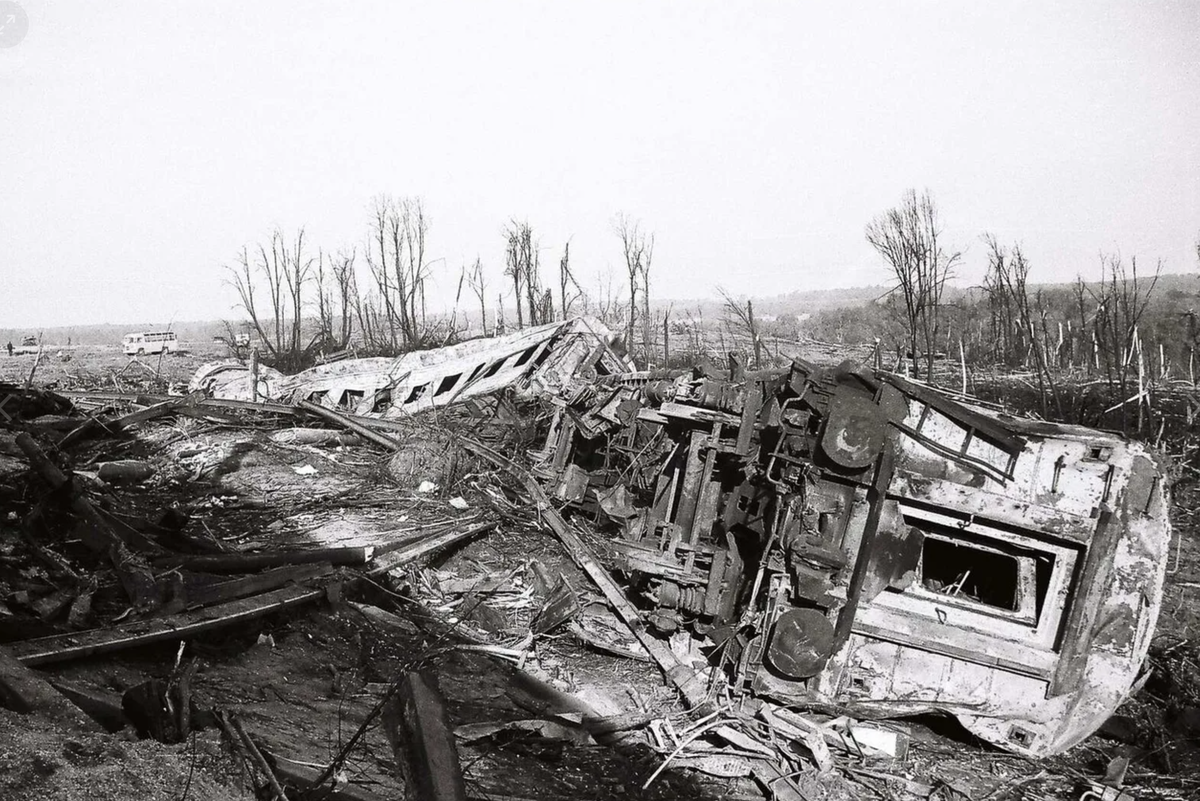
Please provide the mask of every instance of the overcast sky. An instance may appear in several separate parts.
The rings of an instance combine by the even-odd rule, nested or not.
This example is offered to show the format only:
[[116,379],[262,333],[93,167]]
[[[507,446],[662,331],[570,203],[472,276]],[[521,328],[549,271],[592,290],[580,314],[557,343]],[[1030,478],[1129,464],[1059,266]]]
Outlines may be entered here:
[[862,238],[864,225],[911,187],[931,189],[942,210],[946,238],[967,252],[962,279],[977,282],[984,264],[983,231],[1023,244],[1039,282],[1097,275],[1101,250],[1163,262],[1169,272],[1196,272],[1200,206],[1200,2],[869,3],[607,2],[222,2],[20,2],[30,18],[25,40],[0,52],[0,327],[220,318],[233,315],[222,269],[244,245],[304,225],[315,246],[362,248],[373,195],[420,195],[431,217],[430,254],[455,272],[441,281],[443,297],[452,294],[460,264],[479,255],[496,282],[503,264],[502,228],[511,217],[529,221],[552,265],[569,237],[574,266],[587,284],[622,262],[612,218],[625,211],[657,234],[652,292],[660,298],[709,296],[717,284],[751,295],[885,282],[884,267]]

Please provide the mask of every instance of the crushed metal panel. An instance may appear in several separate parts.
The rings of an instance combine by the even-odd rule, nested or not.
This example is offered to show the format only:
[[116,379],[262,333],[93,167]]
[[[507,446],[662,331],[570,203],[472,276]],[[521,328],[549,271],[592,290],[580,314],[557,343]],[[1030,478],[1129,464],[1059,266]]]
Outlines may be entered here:
[[189,383],[189,392],[202,391],[211,397],[229,400],[246,401],[276,397],[279,384],[284,378],[283,374],[272,368],[260,365],[259,370],[257,396],[253,391],[253,381],[250,367],[246,364],[238,361],[223,360],[217,362],[207,363],[198,368]]
[[[541,453],[541,472],[580,507],[609,515],[622,534],[614,544],[619,567],[650,626],[666,632],[683,627],[712,637],[734,690],[875,717],[937,710],[955,715],[971,732],[1001,747],[1036,757],[1060,753],[1093,732],[1129,694],[1145,659],[1161,599],[1170,534],[1162,457],[1140,444],[1090,429],[1021,420],[958,402],[941,392],[896,376],[847,366],[823,371],[797,361],[791,369],[727,381],[703,375],[613,377],[561,395],[552,435]],[[619,514],[610,499],[617,486],[624,488]]]
[[[633,370],[632,362],[609,347],[615,336],[599,322],[585,318],[576,318],[495,337],[473,340],[444,348],[410,352],[395,358],[372,357],[331,362],[286,377],[267,367],[260,368],[259,398],[290,404],[305,400],[330,408],[365,415],[395,418],[510,388],[522,397],[561,393],[580,373],[588,378]],[[207,390],[213,397],[243,400],[251,399],[249,370],[245,365],[225,362],[201,366],[193,379],[191,388]]]

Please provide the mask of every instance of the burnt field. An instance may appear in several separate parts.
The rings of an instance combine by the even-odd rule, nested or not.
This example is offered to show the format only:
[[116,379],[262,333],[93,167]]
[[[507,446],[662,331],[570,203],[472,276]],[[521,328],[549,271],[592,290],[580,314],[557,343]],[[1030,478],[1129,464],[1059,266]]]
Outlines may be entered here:
[[[723,631],[769,611],[743,599],[728,611],[665,600],[651,526],[682,525],[678,509],[656,511],[654,487],[679,455],[674,432],[702,430],[749,476],[754,453],[787,455],[767,437],[774,419],[744,412],[755,396],[756,376],[677,377],[668,401],[665,385],[589,378],[588,390],[530,399],[508,387],[397,417],[366,417],[322,382],[324,416],[304,411],[295,396],[253,406],[187,394],[196,367],[227,354],[213,346],[206,351],[131,360],[114,349],[80,348],[44,354],[25,393],[35,357],[0,358],[8,414],[0,426],[0,681],[0,795],[6,798],[396,798],[447,771],[461,777],[457,798],[607,798],[960,799],[1077,798],[1096,784],[1111,797],[1190,799],[1200,792],[1200,531],[1189,419],[1164,426],[1158,446],[1177,459],[1144,503],[1147,516],[1159,496],[1173,527],[1156,627],[1131,697],[1080,743],[1052,755],[986,741],[944,708],[883,715],[865,705],[780,704],[753,671],[753,637],[736,653]],[[796,455],[813,507],[858,481],[869,498],[874,468],[849,451],[833,484]],[[852,380],[817,371],[762,382],[810,387],[787,398],[819,397],[810,414],[833,416],[831,397]],[[828,565],[808,577],[812,598],[839,597],[838,569]],[[721,518],[739,504],[713,494],[707,513],[701,489],[688,518]],[[947,575],[972,603],[992,591],[976,577]],[[452,755],[453,769],[432,770],[413,752]],[[762,575],[799,575],[799,567],[771,570],[765,547]],[[738,417],[759,421],[744,443]],[[738,478],[721,486],[749,499]],[[422,703],[438,711],[430,718],[411,714]],[[805,419],[790,436],[817,429]]]

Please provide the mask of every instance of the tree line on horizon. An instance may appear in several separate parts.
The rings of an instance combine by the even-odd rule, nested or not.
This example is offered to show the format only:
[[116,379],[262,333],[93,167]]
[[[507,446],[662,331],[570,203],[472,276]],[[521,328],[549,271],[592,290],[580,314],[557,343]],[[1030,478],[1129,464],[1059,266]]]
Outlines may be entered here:
[[[353,343],[364,354],[388,356],[419,349],[452,344],[468,334],[471,305],[479,312],[479,334],[486,335],[563,320],[577,314],[591,314],[622,334],[626,348],[652,349],[650,288],[655,237],[635,218],[619,213],[611,226],[621,248],[625,266],[624,285],[619,290],[611,276],[600,276],[596,292],[587,291],[573,272],[569,239],[549,277],[545,273],[539,241],[530,223],[513,218],[504,226],[505,261],[499,276],[491,276],[480,258],[460,266],[456,277],[442,259],[429,258],[430,218],[420,198],[379,195],[372,202],[365,246],[327,252],[308,243],[303,227],[291,236],[276,228],[265,241],[243,247],[234,263],[226,265],[226,283],[233,289],[248,326],[264,350],[264,360],[285,371],[310,365],[317,354],[344,350]],[[451,313],[432,313],[427,302],[430,282],[437,265],[457,283]],[[229,325],[231,342],[236,334]]]
[[[981,236],[989,258],[982,285],[948,292],[963,252],[949,243],[933,194],[909,189],[898,204],[866,223],[863,236],[882,259],[889,285],[881,297],[863,306],[815,310],[811,315],[759,315],[752,301],[717,286],[721,313],[653,307],[650,291],[656,237],[640,221],[620,213],[611,224],[625,264],[623,277],[598,276],[596,290],[588,291],[573,270],[570,240],[551,264],[543,264],[540,243],[530,223],[513,218],[502,228],[506,260],[496,276],[478,258],[454,271],[443,259],[429,259],[430,218],[421,199],[378,196],[372,201],[364,246],[329,252],[308,243],[303,227],[290,237],[276,228],[265,242],[246,246],[225,271],[267,362],[287,371],[311,364],[318,354],[344,350],[353,343],[361,354],[391,355],[588,314],[621,333],[622,344],[645,366],[673,366],[730,349],[744,350],[746,363],[758,368],[787,358],[778,342],[806,337],[849,345],[874,342],[877,363],[938,384],[952,361],[960,368],[1019,371],[1030,374],[1045,414],[1064,417],[1063,376],[1073,372],[1101,379],[1125,394],[1147,379],[1195,378],[1195,353],[1200,326],[1194,306],[1200,293],[1173,289],[1164,297],[1156,296],[1162,261],[1147,272],[1135,258],[1101,253],[1099,278],[1054,286],[1037,285],[1030,257],[1019,242],[1008,245],[986,231]],[[457,282],[450,313],[431,313],[426,297],[435,269]]]

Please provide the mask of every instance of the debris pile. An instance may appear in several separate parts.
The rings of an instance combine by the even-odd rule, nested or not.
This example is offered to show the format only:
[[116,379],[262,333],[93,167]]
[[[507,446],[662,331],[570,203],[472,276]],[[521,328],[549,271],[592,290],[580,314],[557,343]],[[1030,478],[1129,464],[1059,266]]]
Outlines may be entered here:
[[[1102,432],[1015,419],[896,376],[848,365],[737,373],[636,373],[595,325],[575,321],[395,360],[344,360],[285,377],[254,366],[202,368],[187,395],[168,396],[0,387],[0,466],[0,700],[80,739],[120,729],[174,748],[229,755],[229,767],[203,778],[213,797],[248,787],[266,797],[420,798],[987,798],[1121,795],[1123,783],[1165,798],[1188,798],[1198,780],[1094,745],[1097,737],[1187,725],[1193,702],[1165,711],[1149,692],[1177,694],[1195,649],[1154,650],[1155,676],[1142,673],[1161,600],[1171,534],[1161,458],[1137,444]],[[10,796],[44,793],[48,780],[31,763],[0,786]],[[947,714],[990,747],[944,730],[921,713]],[[1176,768],[1195,751],[1172,750]]]

